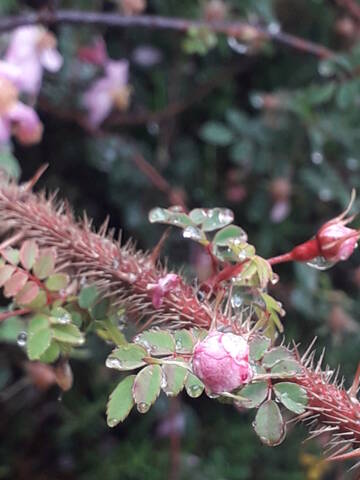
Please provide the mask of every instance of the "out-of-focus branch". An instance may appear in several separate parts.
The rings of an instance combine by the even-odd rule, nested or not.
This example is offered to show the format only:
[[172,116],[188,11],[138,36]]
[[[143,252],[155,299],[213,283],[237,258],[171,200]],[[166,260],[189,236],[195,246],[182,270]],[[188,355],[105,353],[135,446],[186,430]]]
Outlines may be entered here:
[[265,27],[251,24],[243,21],[216,21],[196,20],[148,15],[126,16],[113,13],[94,12],[70,10],[60,10],[52,12],[48,11],[0,18],[0,32],[8,31],[20,26],[39,24],[51,25],[60,23],[82,25],[107,26],[117,28],[137,28],[161,30],[173,30],[185,32],[192,28],[206,28],[216,33],[221,33],[226,35],[243,39],[262,38],[272,40],[304,52],[312,54],[321,58],[328,58],[333,56],[334,52],[324,46],[284,32],[273,32]]

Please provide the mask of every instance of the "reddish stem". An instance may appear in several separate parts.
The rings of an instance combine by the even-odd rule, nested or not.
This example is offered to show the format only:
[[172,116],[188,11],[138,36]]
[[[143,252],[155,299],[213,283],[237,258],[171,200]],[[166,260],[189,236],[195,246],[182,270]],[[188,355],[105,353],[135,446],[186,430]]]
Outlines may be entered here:
[[1,322],[7,319],[16,316],[20,316],[29,313],[31,310],[27,308],[23,308],[25,309],[19,309],[17,310],[4,312],[0,314],[0,322]]
[[267,260],[270,265],[273,265],[286,262],[293,261],[292,252],[288,252],[288,253],[273,257]]

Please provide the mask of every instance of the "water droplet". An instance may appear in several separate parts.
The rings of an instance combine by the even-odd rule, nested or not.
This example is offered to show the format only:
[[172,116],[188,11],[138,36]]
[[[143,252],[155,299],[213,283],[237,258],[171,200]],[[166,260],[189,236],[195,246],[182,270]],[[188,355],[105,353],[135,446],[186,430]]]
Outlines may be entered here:
[[230,48],[232,49],[237,53],[243,55],[245,55],[249,53],[249,46],[246,44],[240,42],[234,37],[228,37],[228,39],[227,41]]
[[58,397],[57,400],[58,402],[62,402],[63,400],[63,392],[61,392]]
[[221,395],[217,394],[216,394],[212,392],[208,391],[206,391],[207,396],[212,399],[217,398]]
[[230,223],[234,220],[234,216],[233,212],[229,209],[221,209],[219,215],[219,221],[220,223],[225,225]]
[[318,195],[320,199],[321,200],[325,202],[326,202],[330,201],[333,197],[333,195],[331,189],[327,188],[321,188]]
[[244,300],[241,294],[236,293],[232,295],[231,300],[231,304],[234,309],[240,309],[243,304]]
[[183,346],[181,341],[182,340],[178,339],[176,341],[176,350],[181,350]]
[[23,331],[19,333],[17,337],[17,343],[20,347],[24,347],[26,345],[27,339],[27,333],[24,331]]
[[166,389],[166,388],[168,385],[166,377],[163,374],[160,385],[162,389]]
[[114,418],[110,419],[108,419],[107,422],[110,427],[114,427],[118,422],[118,420]]
[[327,260],[324,257],[320,256],[318,257],[317,257],[308,262],[307,261],[307,265],[313,268],[320,270],[326,270],[330,268],[336,264],[336,262]]
[[183,206],[179,205],[174,205],[170,207],[169,206],[169,210],[173,212],[179,213],[183,213],[184,211],[184,210]]
[[149,212],[149,222],[152,223],[160,222],[164,222],[168,221],[169,217],[169,213],[164,209],[158,207],[153,209]]
[[278,274],[274,273],[273,274],[271,280],[270,279],[271,284],[276,285],[279,281],[280,278]]
[[86,286],[87,282],[86,277],[84,276],[82,276],[79,283],[80,283],[81,288],[82,287]]
[[349,170],[354,171],[358,170],[359,166],[360,163],[358,159],[351,157],[350,157],[346,159],[346,165]]
[[263,108],[264,104],[264,99],[261,95],[257,94],[251,94],[249,98],[250,102],[250,103],[254,108],[259,109]]
[[269,23],[267,28],[269,33],[272,35],[276,35],[280,33],[281,29],[281,26],[279,22],[274,21],[270,23]]
[[148,412],[150,408],[150,405],[144,402],[141,402],[137,404],[137,410],[141,413],[143,414]]
[[191,239],[195,241],[201,241],[203,238],[203,234],[201,230],[193,226],[189,226],[185,228],[183,232],[183,237]]
[[60,317],[57,317],[57,322],[61,324],[67,324],[71,323],[71,316],[69,313],[68,315],[64,315]]
[[155,136],[159,134],[159,129],[160,131],[159,124],[155,122],[149,122],[147,125],[147,129],[149,134],[153,136]]
[[122,368],[122,364],[120,360],[117,358],[109,356],[106,360],[106,367],[116,369],[120,369]]
[[333,64],[328,61],[324,60],[326,61],[321,61],[318,66],[318,71],[321,76],[325,77],[329,77],[333,75],[334,73],[334,68]]
[[195,384],[191,386],[190,389],[191,393],[195,394],[199,392],[200,388],[200,386],[196,384]]
[[314,151],[313,153],[312,151],[311,158],[312,162],[316,165],[318,165],[322,163],[324,158],[322,153],[319,151]]
[[197,300],[201,303],[205,301],[206,296],[205,292],[201,291],[203,290],[198,290],[196,293]]

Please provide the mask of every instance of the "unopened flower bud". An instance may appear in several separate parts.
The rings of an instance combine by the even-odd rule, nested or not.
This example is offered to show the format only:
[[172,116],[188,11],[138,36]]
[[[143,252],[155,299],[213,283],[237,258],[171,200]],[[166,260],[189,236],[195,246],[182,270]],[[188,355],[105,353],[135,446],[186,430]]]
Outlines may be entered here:
[[349,258],[355,249],[359,235],[359,232],[345,226],[343,221],[335,222],[330,221],[323,226],[319,231],[316,237],[318,241],[321,254],[326,260],[335,261],[345,260]]
[[196,376],[200,378],[208,391],[215,393],[229,392],[246,384],[252,379],[253,373],[249,361],[249,346],[246,340],[241,336],[230,333],[222,333],[218,331],[213,331],[202,341],[198,343],[195,347],[193,355],[193,370]]

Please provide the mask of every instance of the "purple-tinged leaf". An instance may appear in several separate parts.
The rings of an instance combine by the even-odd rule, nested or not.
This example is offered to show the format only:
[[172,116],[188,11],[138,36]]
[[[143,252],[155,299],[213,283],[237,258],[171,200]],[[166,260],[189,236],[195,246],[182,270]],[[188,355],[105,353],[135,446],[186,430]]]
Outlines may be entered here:
[[17,269],[13,266],[9,265],[5,265],[0,267],[0,287],[2,287],[9,278],[10,280],[10,278],[15,271]]
[[22,272],[17,272],[12,275],[12,277],[7,280],[4,285],[4,296],[8,298],[16,295],[25,285],[28,280],[28,276],[26,273]]
[[39,292],[39,287],[35,282],[31,281],[30,281],[25,284],[25,285],[17,294],[15,298],[16,303],[19,305],[27,305],[33,301],[37,296]]
[[37,243],[33,240],[26,240],[22,245],[20,249],[19,255],[21,264],[23,265],[26,270],[30,270],[33,266],[37,258],[39,253],[39,249]]
[[48,277],[54,273],[55,265],[55,254],[53,250],[49,249],[41,252],[39,258],[35,262],[33,267],[33,271],[36,277],[42,280]]
[[160,392],[162,377],[162,368],[158,365],[149,365],[141,370],[136,376],[133,387],[133,395],[137,408],[140,413],[146,413],[150,408],[157,398]]

